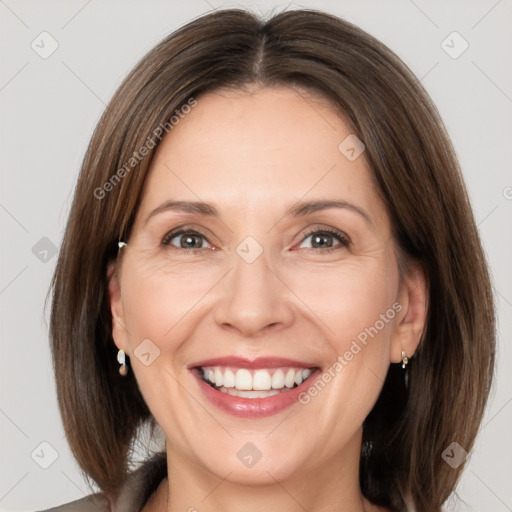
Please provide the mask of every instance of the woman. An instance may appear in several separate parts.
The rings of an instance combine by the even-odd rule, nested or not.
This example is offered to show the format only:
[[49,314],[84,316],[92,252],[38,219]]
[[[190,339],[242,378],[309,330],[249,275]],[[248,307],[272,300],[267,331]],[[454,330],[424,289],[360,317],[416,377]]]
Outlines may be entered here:
[[[98,485],[102,492],[55,510],[172,511],[263,510],[438,511],[455,487],[478,430],[492,380],[495,336],[493,300],[487,267],[457,161],[437,111],[416,78],[389,49],[358,28],[329,14],[306,10],[289,11],[263,21],[243,10],[224,10],[198,18],[164,40],[138,63],[113,97],[97,127],[85,157],[52,286],[51,339],[60,408],[69,444],[84,473]],[[144,426],[163,430],[166,446],[134,472],[129,472],[131,447]]]

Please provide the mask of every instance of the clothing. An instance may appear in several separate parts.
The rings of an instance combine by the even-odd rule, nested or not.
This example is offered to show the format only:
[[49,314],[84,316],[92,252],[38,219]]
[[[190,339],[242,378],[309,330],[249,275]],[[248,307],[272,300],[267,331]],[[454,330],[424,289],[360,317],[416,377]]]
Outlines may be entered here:
[[98,493],[40,512],[140,512],[152,494],[161,482],[167,475],[167,461],[165,453],[157,453],[133,472],[129,474],[121,489],[118,499],[110,510],[108,502],[102,493]]

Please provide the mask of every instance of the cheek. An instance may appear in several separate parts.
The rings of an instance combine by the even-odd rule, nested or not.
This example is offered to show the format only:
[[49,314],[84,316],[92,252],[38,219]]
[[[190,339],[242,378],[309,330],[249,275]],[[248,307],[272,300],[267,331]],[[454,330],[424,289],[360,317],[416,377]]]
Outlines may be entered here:
[[346,262],[337,269],[324,269],[320,272],[303,272],[299,271],[289,275],[290,286],[301,300],[315,315],[318,323],[323,325],[325,334],[338,354],[349,349],[351,341],[359,339],[362,343],[371,339],[388,338],[396,312],[392,307],[398,295],[398,273],[393,264],[384,260],[370,260],[370,261],[350,263]]
[[187,318],[193,316],[201,299],[211,287],[212,276],[211,272],[207,275],[199,271],[191,272],[186,269],[171,272],[156,268],[149,268],[139,265],[133,265],[131,269],[127,269],[126,278],[123,283],[123,309],[125,313],[127,327],[133,341],[140,337],[169,342],[177,338],[176,331],[180,331],[187,323]]
[[[318,319],[317,325],[322,325],[324,338],[330,345],[325,363],[326,368],[322,375],[327,393],[322,392],[322,383],[304,397],[304,403],[312,403],[312,410],[325,429],[335,430],[339,435],[351,426],[360,425],[373,406],[380,392],[388,370],[390,361],[389,355],[391,338],[399,305],[395,302],[398,295],[398,271],[391,261],[371,259],[364,262],[350,263],[335,271],[324,271],[315,276],[297,273],[294,290],[313,311]],[[332,408],[325,407],[326,394],[330,397]],[[332,415],[338,416],[340,421],[332,422]],[[316,398],[320,393],[324,398]]]
[[382,388],[390,363],[389,354],[391,337],[397,312],[396,285],[390,286],[389,276],[376,269],[372,272],[348,271],[344,273],[332,274],[316,280],[315,293],[306,294],[306,288],[302,289],[304,301],[311,305],[324,326],[323,333],[330,346],[320,382],[315,382],[300,398],[312,417],[317,419],[316,423],[307,426],[307,435],[314,439],[318,428],[330,433],[329,441],[314,448],[321,453],[325,451],[326,456],[337,449],[358,429],[374,405]]

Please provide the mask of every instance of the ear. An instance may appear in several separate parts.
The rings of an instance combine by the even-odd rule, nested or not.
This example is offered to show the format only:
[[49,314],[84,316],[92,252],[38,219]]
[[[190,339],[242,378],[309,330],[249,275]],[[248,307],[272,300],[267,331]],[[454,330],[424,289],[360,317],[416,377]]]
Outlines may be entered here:
[[428,308],[428,287],[426,278],[422,267],[416,263],[409,263],[409,268],[406,275],[403,279],[399,293],[398,303],[401,307],[395,321],[394,330],[392,334],[390,360],[398,364],[402,359],[401,351],[404,351],[407,357],[411,357],[417,349],[425,326]]
[[117,348],[125,350],[127,343],[127,332],[125,326],[123,307],[121,297],[121,292],[118,274],[116,271],[116,261],[112,261],[108,264],[107,271],[107,276],[109,296],[110,305],[112,320],[112,335]]

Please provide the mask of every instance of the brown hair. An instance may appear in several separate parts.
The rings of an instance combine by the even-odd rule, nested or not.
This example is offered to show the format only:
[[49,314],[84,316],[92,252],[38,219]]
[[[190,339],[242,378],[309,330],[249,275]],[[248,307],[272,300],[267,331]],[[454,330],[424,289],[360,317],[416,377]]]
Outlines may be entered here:
[[[129,470],[130,448],[142,425],[155,425],[131,371],[126,378],[120,377],[112,333],[106,274],[107,264],[117,257],[117,242],[122,235],[128,238],[157,142],[155,135],[192,98],[200,100],[200,94],[224,87],[239,89],[251,84],[267,86],[282,85],[315,92],[343,112],[352,130],[366,145],[365,157],[386,203],[398,245],[407,258],[421,262],[429,282],[429,305],[427,323],[418,349],[409,366],[408,388],[398,366],[392,364],[377,403],[364,423],[360,473],[361,490],[370,501],[398,511],[412,503],[417,512],[437,511],[454,488],[464,466],[453,469],[442,459],[442,453],[454,440],[469,452],[476,436],[490,388],[494,368],[495,318],[490,280],[481,244],[455,154],[437,110],[415,76],[387,47],[357,27],[334,16],[313,10],[297,10],[280,13],[265,21],[244,10],[220,10],[194,20],[164,39],[137,64],[116,92],[98,123],[84,159],[53,280],[50,333],[59,405],[69,445],[81,468],[111,499],[115,498]],[[138,149],[146,146],[146,155],[141,158]]]

